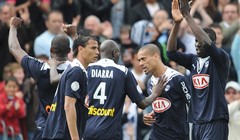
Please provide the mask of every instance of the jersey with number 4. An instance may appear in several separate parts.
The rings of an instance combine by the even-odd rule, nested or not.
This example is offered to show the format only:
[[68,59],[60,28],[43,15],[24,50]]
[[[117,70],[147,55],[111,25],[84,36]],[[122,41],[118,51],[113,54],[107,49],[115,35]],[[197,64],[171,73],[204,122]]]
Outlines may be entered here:
[[89,111],[88,113],[89,117],[87,121],[84,137],[85,140],[91,139],[92,140],[96,139],[99,140],[113,139],[118,140],[122,132],[121,129],[121,124],[122,112],[125,98],[127,94],[134,103],[141,101],[144,98],[142,92],[135,79],[132,73],[124,66],[119,65],[115,64],[113,60],[107,59],[102,59],[97,62],[89,65],[88,70],[88,87],[89,101],[90,99],[89,106]]

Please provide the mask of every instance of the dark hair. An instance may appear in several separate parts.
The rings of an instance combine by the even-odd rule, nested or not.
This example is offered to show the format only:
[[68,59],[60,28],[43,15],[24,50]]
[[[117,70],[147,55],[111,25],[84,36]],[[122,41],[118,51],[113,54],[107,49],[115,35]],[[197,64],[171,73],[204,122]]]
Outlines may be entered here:
[[67,36],[65,35],[58,35],[54,37],[51,43],[51,52],[55,54],[60,57],[66,57],[70,51],[70,42]]
[[212,29],[208,27],[207,28],[203,28],[203,29],[207,34],[214,43],[216,40],[216,34],[213,29]]
[[218,28],[222,30],[223,30],[221,26],[217,23],[212,23],[212,24],[208,26],[211,28]]
[[73,53],[73,57],[75,58],[77,56],[78,52],[78,48],[79,46],[86,47],[87,44],[89,40],[93,40],[97,41],[97,38],[91,34],[89,30],[81,29],[78,34],[78,37],[74,40],[72,49]]
[[19,84],[17,80],[14,76],[9,76],[11,77],[7,77],[5,80],[5,86],[8,82],[12,81],[16,83],[18,87],[19,85]]

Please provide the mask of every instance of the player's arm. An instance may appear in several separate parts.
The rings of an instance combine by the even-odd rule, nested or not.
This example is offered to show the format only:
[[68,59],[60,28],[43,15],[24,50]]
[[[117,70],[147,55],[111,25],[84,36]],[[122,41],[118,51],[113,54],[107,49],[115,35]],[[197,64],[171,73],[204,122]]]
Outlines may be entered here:
[[192,31],[194,35],[198,41],[202,46],[210,46],[212,44],[212,40],[210,38],[207,34],[207,33],[203,31],[203,29],[199,26],[197,24],[194,20],[192,16],[190,14],[190,8],[188,2],[188,0],[179,0],[180,6],[180,10],[183,16],[187,22]]
[[167,51],[176,51],[177,49],[176,43],[177,39],[177,37],[179,29],[180,24],[183,18],[182,14],[180,13],[178,4],[178,0],[173,0],[172,3],[172,16],[174,21],[174,25],[169,36],[167,44]]
[[158,85],[155,85],[152,89],[152,94],[149,96],[145,98],[139,102],[137,102],[137,106],[142,109],[144,109],[152,103],[156,98],[160,96],[165,88],[165,87],[167,83],[167,77],[161,77],[163,78],[159,78],[159,80],[157,84]]
[[53,58],[49,60],[48,63],[50,67],[50,82],[51,84],[58,83],[61,77],[61,73],[60,75],[57,71],[57,66],[62,63],[64,62],[58,61],[54,58]]
[[72,140],[79,140],[79,136],[77,128],[77,118],[75,105],[77,100],[74,98],[67,96],[65,96],[65,101],[64,106],[67,122],[71,137]]
[[9,36],[8,40],[9,48],[10,53],[14,56],[18,63],[21,63],[22,58],[26,55],[28,54],[21,48],[21,47],[17,37],[17,28],[21,25],[22,21],[21,19],[16,17],[12,17],[10,20],[10,25]]

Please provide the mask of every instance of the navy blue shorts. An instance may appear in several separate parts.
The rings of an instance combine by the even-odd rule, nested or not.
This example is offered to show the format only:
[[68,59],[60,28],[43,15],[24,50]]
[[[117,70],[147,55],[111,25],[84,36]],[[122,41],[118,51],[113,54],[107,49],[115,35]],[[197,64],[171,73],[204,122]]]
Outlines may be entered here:
[[207,123],[201,124],[193,124],[192,133],[192,140],[227,140],[228,138],[228,122],[224,119],[218,119],[220,120],[215,120]]

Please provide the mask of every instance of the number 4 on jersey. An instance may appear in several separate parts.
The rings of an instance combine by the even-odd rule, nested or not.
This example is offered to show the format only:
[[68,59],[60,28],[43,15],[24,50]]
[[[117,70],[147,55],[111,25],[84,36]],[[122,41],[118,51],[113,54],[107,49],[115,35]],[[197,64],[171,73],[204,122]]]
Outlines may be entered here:
[[105,96],[106,82],[101,82],[98,86],[95,92],[94,91],[93,99],[99,99],[100,100],[100,104],[104,104],[105,100],[107,99],[107,96]]

